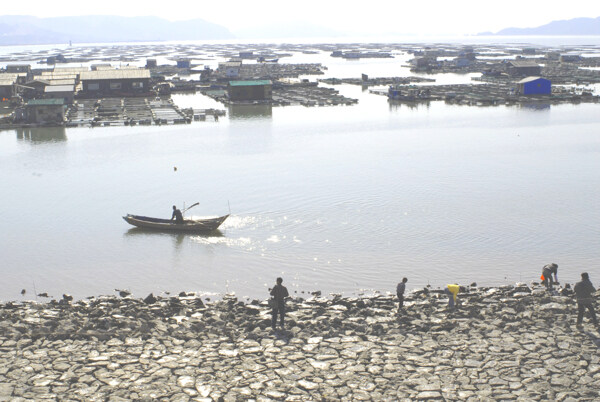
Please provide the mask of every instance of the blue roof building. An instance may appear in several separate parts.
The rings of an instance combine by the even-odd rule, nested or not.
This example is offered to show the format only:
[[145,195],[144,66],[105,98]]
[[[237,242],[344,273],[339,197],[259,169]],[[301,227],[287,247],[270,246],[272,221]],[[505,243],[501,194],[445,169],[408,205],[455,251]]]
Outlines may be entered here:
[[528,77],[516,83],[518,84],[517,90],[519,94],[524,95],[551,95],[551,81],[540,77]]

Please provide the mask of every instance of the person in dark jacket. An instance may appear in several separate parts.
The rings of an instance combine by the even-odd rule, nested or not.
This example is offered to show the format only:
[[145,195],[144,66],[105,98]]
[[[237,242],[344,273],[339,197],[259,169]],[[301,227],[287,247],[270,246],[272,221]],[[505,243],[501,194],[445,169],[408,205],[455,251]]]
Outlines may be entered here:
[[285,298],[289,296],[288,291],[286,287],[282,285],[283,280],[280,276],[276,280],[276,285],[271,289],[270,294],[272,297],[271,304],[272,302],[272,329],[275,330],[276,326],[277,318],[278,313],[280,317],[280,323],[281,329],[284,329],[285,303]]
[[587,308],[589,311],[594,325],[598,326],[598,324],[593,304],[593,294],[596,290],[593,285],[589,279],[589,274],[584,272],[581,275],[582,280],[575,285],[574,289],[577,300],[578,308],[577,327],[581,327],[585,310]]
[[184,221],[182,213],[179,209],[178,210],[174,204],[173,207],[173,211],[171,220],[176,220],[174,221],[178,224],[180,224],[184,223]]
[[397,284],[397,296],[399,300],[399,306],[398,308],[399,310],[403,308],[404,297],[404,293],[406,288],[407,277],[404,277],[401,282]]
[[[554,263],[544,265],[542,273],[543,281],[542,283],[545,285],[548,290],[552,290],[554,282],[558,283],[557,276],[558,265]],[[551,276],[554,275],[554,278]]]

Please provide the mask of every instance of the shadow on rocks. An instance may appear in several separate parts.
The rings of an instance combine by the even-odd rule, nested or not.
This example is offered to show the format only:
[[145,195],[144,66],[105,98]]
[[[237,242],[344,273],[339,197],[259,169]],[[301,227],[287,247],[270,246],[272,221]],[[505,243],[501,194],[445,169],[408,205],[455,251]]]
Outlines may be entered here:
[[287,330],[278,329],[273,332],[273,336],[278,340],[281,340],[287,343],[289,343],[290,340],[294,338],[294,333],[288,330]]
[[600,337],[599,337],[595,334],[589,331],[582,331],[582,335],[583,334],[589,338],[594,344],[596,347],[600,349]]

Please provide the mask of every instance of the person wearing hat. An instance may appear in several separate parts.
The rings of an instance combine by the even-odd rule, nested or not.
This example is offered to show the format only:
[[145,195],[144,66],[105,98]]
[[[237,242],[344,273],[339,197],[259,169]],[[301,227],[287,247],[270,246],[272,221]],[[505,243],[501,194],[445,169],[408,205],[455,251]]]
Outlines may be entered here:
[[575,285],[574,289],[577,301],[578,308],[577,327],[581,329],[585,309],[589,310],[593,322],[595,326],[599,326],[594,309],[593,302],[593,294],[596,290],[590,280],[587,271],[581,274],[582,280]]

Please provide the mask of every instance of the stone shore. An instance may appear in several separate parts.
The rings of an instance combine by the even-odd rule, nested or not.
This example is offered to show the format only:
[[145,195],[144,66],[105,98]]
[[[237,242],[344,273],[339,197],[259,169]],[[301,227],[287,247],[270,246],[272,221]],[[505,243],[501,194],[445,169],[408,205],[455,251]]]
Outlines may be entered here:
[[575,328],[576,305],[568,285],[552,293],[535,284],[487,288],[472,285],[459,295],[460,304],[456,310],[447,309],[447,299],[440,290],[424,289],[409,294],[403,311],[398,312],[395,295],[323,298],[317,293],[306,300],[298,298],[289,301],[286,331],[270,329],[270,312],[265,301],[242,302],[231,296],[211,303],[185,292],[175,297],[95,297],[79,301],[0,303],[0,401],[79,400],[91,401],[160,400],[170,401],[209,400],[518,400],[600,400],[600,343],[598,332],[586,318],[583,331]]

